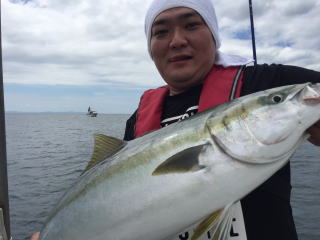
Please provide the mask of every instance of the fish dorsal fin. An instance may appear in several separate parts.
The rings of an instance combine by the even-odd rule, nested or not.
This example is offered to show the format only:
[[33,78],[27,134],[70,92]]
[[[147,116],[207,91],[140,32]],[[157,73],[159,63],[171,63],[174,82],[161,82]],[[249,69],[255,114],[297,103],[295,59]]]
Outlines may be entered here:
[[152,174],[153,176],[158,175],[167,174],[193,172],[205,168],[199,164],[199,156],[205,145],[206,144],[202,145],[201,145],[188,148],[172,156],[159,165],[153,172]]
[[211,214],[202,221],[194,230],[193,235],[190,240],[195,240],[199,239],[202,235],[209,231],[210,231],[211,237],[210,239],[217,240],[228,240],[229,238],[230,231],[232,222],[232,215],[234,208],[235,204],[230,204],[224,208],[217,211]]
[[106,159],[106,158],[111,156],[117,152],[124,146],[125,142],[125,141],[112,137],[101,134],[96,134],[94,135],[95,139],[95,143],[94,150],[92,154],[91,159],[85,169],[83,173],[97,164],[101,162]]

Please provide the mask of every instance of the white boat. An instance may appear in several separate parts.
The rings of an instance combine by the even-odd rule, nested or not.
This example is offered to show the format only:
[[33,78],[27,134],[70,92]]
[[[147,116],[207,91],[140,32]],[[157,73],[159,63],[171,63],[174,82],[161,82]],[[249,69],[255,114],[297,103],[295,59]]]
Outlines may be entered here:
[[89,107],[86,115],[92,117],[97,117],[98,113],[94,110],[90,108],[90,105]]

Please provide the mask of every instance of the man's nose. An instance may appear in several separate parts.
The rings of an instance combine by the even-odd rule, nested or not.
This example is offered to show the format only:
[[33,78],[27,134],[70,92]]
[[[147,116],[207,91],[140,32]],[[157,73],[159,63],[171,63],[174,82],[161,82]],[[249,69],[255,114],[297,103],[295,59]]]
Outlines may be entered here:
[[172,37],[170,43],[170,48],[177,49],[182,48],[187,46],[188,42],[186,37],[184,33],[181,29],[175,29],[172,34]]

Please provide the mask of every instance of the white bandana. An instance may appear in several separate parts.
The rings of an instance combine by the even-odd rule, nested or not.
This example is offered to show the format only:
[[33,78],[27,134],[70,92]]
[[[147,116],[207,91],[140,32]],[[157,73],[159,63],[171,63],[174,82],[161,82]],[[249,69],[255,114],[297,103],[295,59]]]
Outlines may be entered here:
[[192,9],[198,12],[202,17],[206,23],[212,34],[215,40],[216,46],[216,56],[215,65],[221,65],[225,67],[232,66],[244,65],[253,62],[253,60],[249,59],[239,56],[226,54],[222,53],[219,49],[221,45],[219,34],[219,30],[216,16],[215,11],[213,4],[211,0],[154,0],[151,4],[147,12],[145,19],[145,33],[147,38],[148,44],[148,50],[151,57],[150,40],[151,42],[151,29],[155,18],[162,12],[169,9],[177,7],[187,7]]

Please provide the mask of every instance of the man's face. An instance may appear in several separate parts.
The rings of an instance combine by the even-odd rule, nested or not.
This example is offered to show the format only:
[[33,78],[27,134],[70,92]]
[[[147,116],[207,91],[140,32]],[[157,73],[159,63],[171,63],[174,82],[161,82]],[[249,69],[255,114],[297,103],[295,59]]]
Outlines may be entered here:
[[161,75],[169,86],[171,95],[177,94],[187,90],[191,87],[196,85],[202,82],[214,64],[215,58],[215,44],[211,32],[202,18],[197,12],[189,8],[180,7],[170,9],[163,12],[156,17],[151,29],[151,54],[157,68]]

